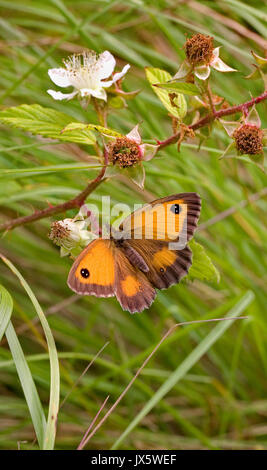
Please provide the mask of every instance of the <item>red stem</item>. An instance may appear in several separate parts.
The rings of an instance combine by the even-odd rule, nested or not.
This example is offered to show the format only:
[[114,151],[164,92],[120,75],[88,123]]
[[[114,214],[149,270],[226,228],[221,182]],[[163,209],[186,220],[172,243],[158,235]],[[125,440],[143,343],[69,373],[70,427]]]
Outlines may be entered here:
[[[190,129],[195,130],[199,129],[199,128],[203,127],[211,122],[224,116],[230,115],[234,114],[238,112],[242,112],[244,109],[248,109],[254,105],[259,103],[267,98],[267,90],[259,96],[239,105],[234,106],[211,113],[205,116],[199,120],[194,124],[189,126]],[[165,147],[169,145],[173,144],[177,142],[180,136],[180,132],[178,132],[163,141],[159,142],[159,146],[158,151]]]
[[[25,216],[10,220],[1,224],[0,225],[0,231],[10,230],[18,226],[22,225],[56,214],[61,213],[73,208],[80,208],[83,204],[88,196],[99,184],[105,180],[104,176],[107,164],[108,164],[108,156],[105,148],[104,150],[104,159],[105,163],[98,176],[91,182],[87,186],[87,187],[74,198],[64,203],[35,212],[29,216]],[[259,96],[239,105],[234,106],[211,113],[205,116],[188,128],[196,130],[222,117],[246,110],[264,100],[267,98],[267,90]],[[167,146],[175,143],[179,140],[180,132],[177,132],[165,140],[161,141],[158,141],[158,151]]]

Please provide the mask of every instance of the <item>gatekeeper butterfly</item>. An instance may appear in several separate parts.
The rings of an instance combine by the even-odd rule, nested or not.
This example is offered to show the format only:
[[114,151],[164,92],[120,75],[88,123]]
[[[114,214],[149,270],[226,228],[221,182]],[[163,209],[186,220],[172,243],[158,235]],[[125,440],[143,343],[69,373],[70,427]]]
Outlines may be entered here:
[[[201,207],[201,199],[197,193],[181,193],[155,200],[134,212],[123,221],[119,228],[118,236],[112,236],[108,239],[100,238],[92,241],[81,253],[74,262],[68,277],[68,285],[75,292],[82,295],[94,295],[98,297],[105,297],[116,296],[122,308],[131,312],[140,312],[150,307],[156,295],[156,289],[165,289],[172,285],[177,283],[187,274],[192,262],[192,254],[190,249],[186,244],[192,237],[197,226]],[[173,249],[174,242],[179,242],[182,232],[185,232],[185,242],[183,248]]]

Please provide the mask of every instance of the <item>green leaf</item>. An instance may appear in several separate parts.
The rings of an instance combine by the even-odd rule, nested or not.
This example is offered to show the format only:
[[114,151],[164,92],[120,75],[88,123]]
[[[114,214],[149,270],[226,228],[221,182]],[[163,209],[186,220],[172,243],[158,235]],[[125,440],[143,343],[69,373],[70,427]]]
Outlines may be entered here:
[[187,104],[185,98],[182,94],[175,92],[175,96],[170,96],[169,92],[154,85],[160,84],[164,84],[172,78],[169,73],[161,69],[150,67],[146,67],[146,75],[147,79],[151,85],[153,90],[157,95],[165,107],[169,112],[171,114],[178,119],[181,120],[185,117],[187,110]]
[[40,448],[43,448],[46,424],[46,420],[40,399],[31,373],[15,331],[10,319],[13,307],[13,302],[10,295],[3,286],[0,286],[0,330],[1,328],[0,337],[3,330],[3,324],[5,324],[5,332],[8,343],[14,362],[25,397],[29,410]]
[[[48,417],[44,437],[42,440],[42,450],[52,450],[54,447],[56,432],[56,424],[59,407],[60,379],[59,366],[57,352],[55,342],[49,325],[45,315],[40,305],[30,287],[18,270],[16,268],[7,258],[0,254],[3,261],[18,278],[22,286],[25,290],[34,306],[45,334],[48,348],[50,363],[50,393]],[[14,336],[11,331],[11,340]]]
[[0,341],[1,341],[10,320],[13,308],[13,302],[12,298],[8,292],[4,287],[0,285]]
[[45,108],[37,104],[31,105],[25,105],[27,104],[16,107],[10,107],[0,112],[0,121],[8,125],[19,128],[31,133],[63,141],[72,142],[90,145],[95,143],[95,135],[85,126],[81,129],[73,129],[73,131],[66,134],[61,132],[68,124],[73,123],[73,117],[51,108]]
[[67,133],[80,130],[88,130],[86,129],[97,131],[101,134],[106,135],[117,137],[121,137],[123,135],[118,132],[114,130],[98,125],[92,124],[87,124],[79,122],[71,122],[65,127],[61,130],[61,134],[64,135]]
[[157,84],[153,85],[154,87],[166,90],[169,93],[180,93],[194,96],[200,94],[200,92],[199,88],[195,85],[191,83],[185,83],[177,81],[172,81],[167,83]]
[[186,278],[190,280],[197,279],[210,282],[218,283],[220,280],[220,275],[218,271],[207,254],[203,246],[198,243],[192,239],[189,243],[189,247],[191,248],[193,255],[193,262],[188,274]]
[[126,107],[127,106],[125,100],[122,96],[115,96],[109,99],[109,105],[113,108],[118,109],[122,109]]

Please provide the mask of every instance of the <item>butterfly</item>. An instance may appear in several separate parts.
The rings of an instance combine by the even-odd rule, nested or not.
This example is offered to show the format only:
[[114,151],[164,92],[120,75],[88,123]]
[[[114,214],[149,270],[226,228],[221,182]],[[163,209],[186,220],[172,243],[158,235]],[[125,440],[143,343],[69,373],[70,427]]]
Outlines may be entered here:
[[[68,285],[75,292],[82,295],[94,295],[98,297],[108,297],[115,296],[123,309],[132,313],[141,312],[145,309],[150,307],[156,296],[156,289],[165,289],[178,282],[187,274],[192,262],[192,252],[186,244],[192,237],[197,226],[201,208],[201,200],[198,194],[192,192],[171,195],[154,201],[135,211],[123,221],[118,230],[118,236],[112,236],[108,239],[100,238],[94,240],[82,251],[73,264],[68,277]],[[169,243],[178,242],[185,231],[185,243],[183,248],[173,249]]]

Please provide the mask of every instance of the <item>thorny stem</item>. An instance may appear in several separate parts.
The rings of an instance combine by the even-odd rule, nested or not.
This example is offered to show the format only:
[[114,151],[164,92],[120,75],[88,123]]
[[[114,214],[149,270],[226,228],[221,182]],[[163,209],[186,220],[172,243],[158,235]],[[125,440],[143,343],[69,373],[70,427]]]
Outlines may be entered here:
[[85,189],[74,198],[61,204],[54,206],[50,206],[42,210],[36,211],[32,214],[27,216],[23,216],[15,219],[10,220],[1,224],[0,227],[0,231],[7,231],[12,229],[18,226],[24,225],[59,213],[62,213],[70,209],[76,208],[80,208],[84,203],[87,197],[98,187],[100,183],[104,181],[104,175],[106,166],[103,166],[99,174],[93,181],[89,183]]
[[[99,174],[94,180],[87,185],[85,189],[74,198],[64,203],[37,211],[30,215],[13,219],[0,224],[0,232],[10,230],[18,226],[24,225],[50,216],[55,214],[62,213],[70,209],[79,208],[83,205],[86,199],[105,179],[104,177],[107,164],[108,164],[108,155],[104,149],[104,165]],[[211,113],[205,116],[189,127],[189,129],[196,130],[224,116],[231,115],[248,109],[254,105],[259,103],[267,98],[267,90],[265,92],[247,102]],[[177,142],[180,136],[180,132],[176,132],[168,138],[159,142],[158,151]],[[106,126],[105,110],[102,116],[102,121]]]
[[213,102],[213,98],[211,90],[209,81],[208,80],[207,87],[207,91],[208,97],[210,108],[211,111],[213,115],[216,113],[216,109],[214,104]]
[[[267,90],[257,97],[251,99],[251,100],[241,104],[217,111],[216,110],[214,114],[210,113],[202,118],[192,125],[188,126],[191,130],[196,130],[207,125],[215,120],[220,118],[224,116],[231,115],[249,108],[258,103],[267,99]],[[167,146],[175,143],[179,140],[180,132],[177,132],[165,140],[159,142],[158,151]]]

